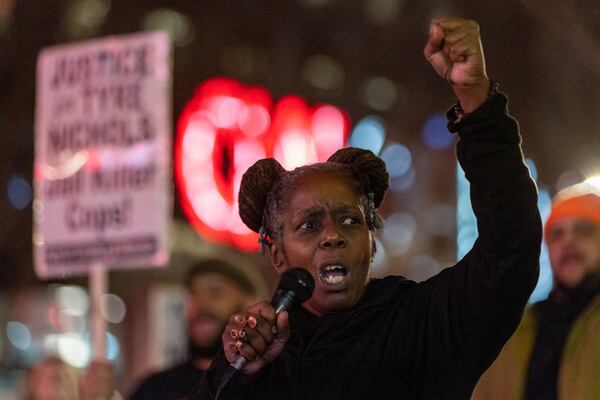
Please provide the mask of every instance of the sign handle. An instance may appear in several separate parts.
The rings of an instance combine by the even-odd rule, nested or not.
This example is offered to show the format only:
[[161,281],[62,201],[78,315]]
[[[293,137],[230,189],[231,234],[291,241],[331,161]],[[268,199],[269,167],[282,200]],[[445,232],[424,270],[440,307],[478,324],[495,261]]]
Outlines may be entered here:
[[89,282],[92,310],[92,352],[94,360],[102,361],[106,361],[106,321],[101,312],[101,303],[102,295],[107,292],[107,287],[108,269],[101,265],[95,265],[90,269]]

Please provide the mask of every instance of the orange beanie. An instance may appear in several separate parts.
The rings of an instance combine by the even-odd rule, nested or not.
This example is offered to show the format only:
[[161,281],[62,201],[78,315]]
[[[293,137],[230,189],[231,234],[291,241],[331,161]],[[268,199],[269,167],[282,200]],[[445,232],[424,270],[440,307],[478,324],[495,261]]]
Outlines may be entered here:
[[563,199],[559,199],[553,203],[552,210],[548,219],[545,225],[545,234],[547,235],[551,227],[557,220],[568,217],[572,217],[581,218],[591,222],[600,227],[600,196],[593,193],[589,193]]

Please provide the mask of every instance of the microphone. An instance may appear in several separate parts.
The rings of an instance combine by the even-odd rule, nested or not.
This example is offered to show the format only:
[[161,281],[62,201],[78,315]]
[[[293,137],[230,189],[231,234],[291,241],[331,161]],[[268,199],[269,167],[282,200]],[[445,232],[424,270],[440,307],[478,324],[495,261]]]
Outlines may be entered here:
[[[306,269],[300,268],[291,268],[284,272],[281,277],[277,288],[271,301],[276,313],[293,310],[309,299],[313,294],[315,282],[312,276]],[[243,355],[238,355],[234,362],[230,364],[231,367],[224,374],[218,387],[219,391],[223,388],[236,373],[240,371],[248,360]]]

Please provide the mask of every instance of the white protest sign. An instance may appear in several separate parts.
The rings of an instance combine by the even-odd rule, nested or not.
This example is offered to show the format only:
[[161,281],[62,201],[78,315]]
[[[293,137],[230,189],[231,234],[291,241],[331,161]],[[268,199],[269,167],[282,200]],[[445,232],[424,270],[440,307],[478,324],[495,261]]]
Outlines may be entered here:
[[70,45],[56,46],[43,50],[38,59],[35,128],[36,137],[34,175],[35,190],[33,239],[36,272],[40,278],[63,277],[84,274],[92,267],[117,268],[165,266],[169,258],[167,235],[172,213],[171,153],[171,45],[166,33],[152,32],[104,38]]

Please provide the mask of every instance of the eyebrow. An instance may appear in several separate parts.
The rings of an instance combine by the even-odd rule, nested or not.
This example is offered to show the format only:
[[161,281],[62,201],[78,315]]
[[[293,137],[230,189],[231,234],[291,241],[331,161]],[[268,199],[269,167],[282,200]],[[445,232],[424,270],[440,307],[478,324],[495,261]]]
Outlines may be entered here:
[[[300,219],[317,216],[321,215],[325,213],[323,206],[316,206],[308,209],[305,209],[297,213],[293,217],[293,219]],[[345,204],[341,204],[333,207],[331,209],[333,213],[336,213],[352,211],[359,207],[351,205]]]

